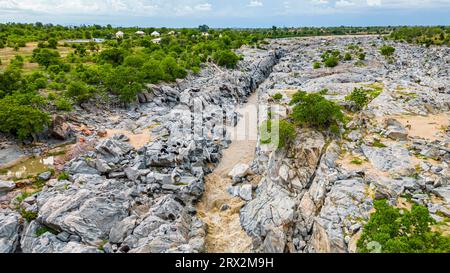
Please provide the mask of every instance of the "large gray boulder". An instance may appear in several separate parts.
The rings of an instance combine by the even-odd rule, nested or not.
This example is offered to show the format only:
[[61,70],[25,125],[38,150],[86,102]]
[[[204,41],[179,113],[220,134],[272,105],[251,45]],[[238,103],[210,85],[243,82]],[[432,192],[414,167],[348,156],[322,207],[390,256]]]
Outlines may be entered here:
[[4,181],[0,180],[0,194],[3,193],[8,192],[12,190],[16,187],[16,184],[14,182],[8,181]]
[[0,209],[0,253],[10,253],[15,251],[17,246],[19,242],[19,235],[21,228],[20,220],[21,218],[20,214],[14,211],[7,209]]

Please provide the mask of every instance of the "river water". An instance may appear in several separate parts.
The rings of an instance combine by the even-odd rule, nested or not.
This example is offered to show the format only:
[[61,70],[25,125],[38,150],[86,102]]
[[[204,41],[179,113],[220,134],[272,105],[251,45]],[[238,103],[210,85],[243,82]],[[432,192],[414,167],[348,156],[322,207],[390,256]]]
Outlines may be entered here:
[[[232,184],[231,180],[227,175],[237,163],[243,163],[250,164],[254,158],[256,145],[257,131],[257,92],[250,96],[248,102],[237,110],[242,116],[239,120],[237,126],[232,128],[227,128],[231,134],[232,142],[227,150],[225,149],[220,163],[213,172],[205,178],[205,191],[200,201],[197,205],[198,216],[207,224],[208,228],[206,239],[206,251],[210,253],[221,253],[228,252],[232,253],[245,252],[249,252],[251,248],[252,240],[241,227],[239,217],[240,208],[246,203],[241,199],[230,195],[227,190]],[[221,210],[223,205],[228,205],[229,209]]]

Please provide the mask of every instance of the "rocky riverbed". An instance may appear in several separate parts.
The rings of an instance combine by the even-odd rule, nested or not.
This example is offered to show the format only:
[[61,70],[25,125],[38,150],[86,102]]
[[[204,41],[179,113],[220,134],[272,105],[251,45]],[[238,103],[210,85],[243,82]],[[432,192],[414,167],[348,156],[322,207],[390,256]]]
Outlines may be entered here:
[[[202,195],[205,189],[204,178],[220,161],[223,149],[231,144],[230,135],[226,129],[235,126],[239,118],[236,109],[267,78],[279,57],[278,51],[243,48],[241,53],[245,56],[236,70],[222,70],[213,65],[203,70],[199,76],[191,77],[174,85],[147,85],[148,90],[139,95],[140,106],[117,117],[98,115],[87,117],[82,114],[68,119],[75,123],[90,119],[89,128],[81,128],[85,135],[83,142],[91,141],[97,145],[67,162],[63,169],[69,176],[54,180],[47,173],[40,180],[47,181],[40,192],[24,197],[15,198],[7,208],[0,209],[0,252],[204,252],[205,248],[206,225],[196,215],[195,203]],[[107,127],[103,133],[98,128],[112,123],[104,119],[114,120],[114,129],[132,130],[132,135],[121,133],[109,137]],[[143,132],[150,134],[149,143],[133,147],[133,135]],[[0,181],[1,195],[17,187],[13,181]],[[103,137],[99,142],[96,136]]]
[[[40,180],[47,181],[40,192],[29,195],[17,194],[19,186],[11,180],[0,181],[0,201],[4,200],[0,209],[0,252],[243,252],[354,252],[363,226],[373,210],[373,200],[386,197],[392,205],[403,206],[413,202],[425,205],[438,223],[435,228],[449,233],[450,199],[449,171],[450,149],[449,112],[450,96],[450,49],[446,47],[424,47],[390,42],[376,36],[354,37],[325,37],[271,40],[266,50],[243,48],[238,52],[244,56],[236,70],[224,70],[210,64],[197,76],[191,76],[174,84],[148,85],[132,109],[77,110],[74,114],[59,121],[55,134],[64,135],[74,128],[78,140],[72,153],[64,158],[61,167],[69,176],[52,180],[52,174],[42,174]],[[343,138],[334,138],[322,132],[306,128],[298,128],[295,141],[283,149],[276,149],[270,145],[260,143],[257,128],[271,113],[284,117],[291,113],[290,98],[298,90],[315,93],[327,88],[326,97],[346,107],[352,107],[343,99],[356,87],[372,89],[378,94],[363,111],[351,115],[351,120],[342,130]],[[313,69],[313,65],[327,49],[348,50],[348,45],[358,45],[366,54],[365,60],[344,60],[337,67]],[[381,56],[378,50],[385,43],[394,45],[396,51],[392,62]],[[238,142],[242,123],[250,128],[244,142]],[[257,117],[248,118],[246,107],[256,103]],[[282,99],[276,101],[271,98],[276,93],[282,94]]]

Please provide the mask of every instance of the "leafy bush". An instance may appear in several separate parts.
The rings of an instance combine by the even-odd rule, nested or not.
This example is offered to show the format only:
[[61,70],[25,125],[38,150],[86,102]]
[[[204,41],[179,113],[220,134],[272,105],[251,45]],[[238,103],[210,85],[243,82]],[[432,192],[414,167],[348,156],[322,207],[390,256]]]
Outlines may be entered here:
[[18,90],[23,88],[26,82],[25,82],[19,69],[10,67],[5,71],[2,73],[0,70],[0,98],[1,98]]
[[43,131],[46,126],[50,124],[50,116],[46,113],[39,110],[44,104],[43,99],[35,94],[27,93],[29,94],[21,94],[9,95],[0,100],[0,120],[2,121],[0,124],[0,132],[16,135],[19,139],[23,140]]
[[324,63],[325,67],[330,67],[330,68],[334,67],[338,65],[341,58],[340,52],[337,50],[329,50],[327,51],[321,55],[322,61]]
[[37,48],[33,50],[32,59],[32,61],[37,63],[41,66],[43,66],[47,68],[51,65],[57,65],[61,62],[59,53],[55,50],[53,50],[46,48]]
[[92,98],[93,94],[91,88],[83,82],[79,81],[74,81],[70,83],[66,92],[67,97],[73,98],[76,102],[80,104]]
[[380,52],[383,56],[388,57],[392,56],[394,54],[395,50],[395,48],[391,46],[387,45],[383,45],[380,49]]
[[277,93],[273,95],[272,98],[276,101],[280,101],[283,97],[284,96],[280,93]]
[[354,88],[354,90],[348,95],[345,98],[346,101],[351,101],[354,103],[355,109],[356,110],[358,111],[363,109],[367,104],[369,102],[369,98],[366,91],[362,88]]
[[344,56],[344,60],[347,61],[353,60],[352,59],[352,55],[350,53],[346,53]]
[[143,66],[141,70],[144,74],[144,78],[151,83],[157,83],[163,79],[164,77],[164,73],[160,66],[160,62],[155,60],[148,60]]
[[317,69],[321,68],[321,63],[319,62],[314,62],[313,67],[313,69]]
[[63,97],[61,97],[56,100],[55,105],[56,109],[62,111],[71,111],[72,109],[72,104],[68,100]]
[[338,122],[344,122],[344,116],[341,110],[341,107],[335,103],[326,99],[321,95],[317,93],[313,93],[309,94],[300,90],[299,92],[295,93],[290,103],[292,105],[294,105],[293,110],[292,117],[297,123],[306,125],[322,129],[329,128],[333,125],[337,125]]
[[292,141],[295,137],[295,126],[287,120],[282,120],[276,121],[268,120],[263,122],[260,129],[261,135],[261,144],[268,144],[273,143],[274,145],[276,141],[278,141],[277,146],[278,149],[285,147],[288,142]]
[[132,67],[124,66],[119,66],[106,75],[104,84],[111,92],[119,96],[119,98],[122,102],[127,103],[131,102],[136,100],[136,95],[142,90],[143,86],[143,75],[136,69]]
[[125,51],[121,49],[114,47],[110,48],[108,48],[101,51],[98,57],[98,60],[102,63],[109,63],[113,65],[120,65],[124,61],[125,55]]
[[224,66],[231,69],[236,67],[237,64],[240,59],[240,57],[236,54],[230,50],[221,50],[216,52],[215,52],[212,57],[215,62],[220,66]]
[[365,53],[361,53],[358,55],[358,59],[362,61],[365,60],[366,56],[366,54]]
[[376,211],[372,214],[368,223],[364,226],[362,235],[357,243],[358,251],[365,253],[373,251],[371,246],[371,242],[375,242],[379,244],[381,252],[390,253],[450,253],[450,237],[442,235],[431,230],[431,225],[435,223],[429,214],[428,209],[422,205],[413,204],[411,211],[405,210],[401,211],[394,207],[389,206],[386,200],[375,200],[374,205]]
[[60,173],[58,177],[59,182],[60,181],[63,180],[67,180],[69,179],[69,175],[68,173],[63,171],[63,172]]
[[173,57],[169,56],[166,56],[161,62],[161,68],[164,74],[163,73],[163,78],[167,81],[174,81],[178,78],[182,78],[186,77],[187,73],[185,69],[180,66]]

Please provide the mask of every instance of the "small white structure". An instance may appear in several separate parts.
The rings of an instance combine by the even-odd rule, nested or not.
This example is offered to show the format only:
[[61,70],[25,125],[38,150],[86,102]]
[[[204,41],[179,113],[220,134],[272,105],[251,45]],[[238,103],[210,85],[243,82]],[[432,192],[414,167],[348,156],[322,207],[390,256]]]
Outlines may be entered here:
[[156,37],[160,37],[160,33],[156,31],[153,31],[151,34],[151,36]]
[[174,35],[177,33],[175,31],[172,31],[168,32],[168,35]]
[[115,35],[117,39],[122,39],[124,37],[124,33],[122,31],[118,31]]
[[209,33],[207,32],[202,32],[201,35],[205,37],[209,37]]
[[161,38],[154,38],[156,39],[152,39],[152,42],[156,44],[160,44],[161,40]]
[[135,34],[139,36],[144,36],[145,34],[145,32],[140,30],[138,31],[136,31]]

